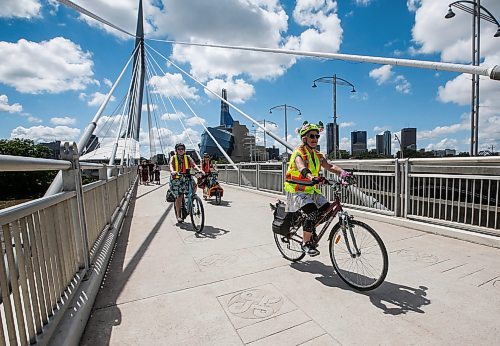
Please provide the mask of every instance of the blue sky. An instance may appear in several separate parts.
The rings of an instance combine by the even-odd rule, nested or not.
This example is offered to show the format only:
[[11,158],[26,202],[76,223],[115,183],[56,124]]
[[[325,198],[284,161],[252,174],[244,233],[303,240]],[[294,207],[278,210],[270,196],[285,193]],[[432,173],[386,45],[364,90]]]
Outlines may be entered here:
[[[455,73],[279,55],[171,45],[166,43],[149,41],[150,45],[220,94],[222,86],[228,89],[228,99],[255,119],[273,121],[277,124],[276,133],[284,136],[284,111],[269,112],[270,107],[287,104],[300,108],[302,117],[290,112],[288,120],[288,140],[294,144],[297,140],[294,131],[304,120],[330,122],[332,118],[332,84],[323,84],[311,89],[313,79],[334,74],[355,84],[357,94],[350,93],[350,88],[339,86],[337,92],[337,111],[342,149],[350,150],[350,131],[367,130],[370,148],[375,147],[375,136],[385,130],[397,133],[404,127],[417,127],[417,148],[469,150],[470,116],[470,76]],[[471,59],[471,16],[458,10],[456,18],[444,20],[449,0],[353,0],[335,1],[313,0],[286,1],[266,0],[174,1],[144,0],[146,38],[184,41],[330,52],[451,62],[469,64]],[[3,61],[0,67],[0,138],[25,137],[37,141],[78,140],[131,54],[135,40],[90,19],[52,0],[4,0],[0,9],[0,55]],[[157,117],[163,144],[167,148],[179,140],[189,143],[188,134],[196,143],[203,129],[191,112],[177,96],[171,83],[176,85],[206,126],[218,126],[220,102],[156,54],[152,54],[168,76],[154,77],[149,86],[154,93],[171,96],[179,115],[174,115],[170,106],[165,110],[161,102],[156,111]],[[495,146],[495,151],[500,150],[500,83],[481,78],[479,151]],[[122,1],[87,0],[76,3],[130,32],[135,32],[138,0]],[[126,95],[131,72],[129,68],[105,111],[97,135],[112,137],[119,123],[120,102]],[[484,65],[500,65],[500,38],[493,37],[497,27],[482,21],[481,52]],[[141,126],[141,153],[149,152],[147,118],[144,114]],[[500,19],[500,1],[484,0],[480,3]],[[233,118],[250,126],[250,122],[232,109]],[[185,132],[178,118],[190,129]],[[324,137],[320,143],[325,147]]]

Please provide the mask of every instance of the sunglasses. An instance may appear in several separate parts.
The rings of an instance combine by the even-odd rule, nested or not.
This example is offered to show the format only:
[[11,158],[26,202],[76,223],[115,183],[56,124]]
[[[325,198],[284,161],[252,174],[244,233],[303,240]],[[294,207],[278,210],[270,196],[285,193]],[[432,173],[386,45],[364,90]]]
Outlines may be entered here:
[[179,151],[183,151],[186,149],[182,147],[180,147],[176,149]]
[[320,137],[320,135],[318,134],[314,135],[316,134],[310,134],[309,133],[308,138],[313,139],[319,139]]

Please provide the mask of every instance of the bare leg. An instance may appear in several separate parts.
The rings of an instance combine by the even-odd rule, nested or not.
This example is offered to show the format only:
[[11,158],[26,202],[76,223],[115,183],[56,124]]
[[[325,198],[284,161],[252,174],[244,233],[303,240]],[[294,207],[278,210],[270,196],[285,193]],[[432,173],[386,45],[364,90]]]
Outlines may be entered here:
[[182,202],[182,196],[178,196],[175,201],[175,205],[176,215],[178,219],[182,218],[181,210]]

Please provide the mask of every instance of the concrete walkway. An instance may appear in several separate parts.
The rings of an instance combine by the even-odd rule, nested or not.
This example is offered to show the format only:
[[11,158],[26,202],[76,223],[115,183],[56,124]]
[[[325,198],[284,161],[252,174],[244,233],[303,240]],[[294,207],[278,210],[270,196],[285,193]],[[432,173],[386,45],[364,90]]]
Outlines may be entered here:
[[118,240],[107,274],[82,340],[81,345],[288,345],[447,344],[451,345],[496,344],[500,343],[500,250],[484,246],[363,219],[378,231],[388,248],[390,265],[386,282],[373,292],[359,293],[346,286],[333,272],[325,240],[320,247],[322,254],[314,259],[306,257],[302,263],[291,263],[282,258],[275,245],[270,225],[273,217],[267,205],[277,198],[226,186],[221,207],[205,201],[206,225],[203,235],[194,234],[189,223],[177,227],[171,204],[165,201],[166,186],[140,185]]

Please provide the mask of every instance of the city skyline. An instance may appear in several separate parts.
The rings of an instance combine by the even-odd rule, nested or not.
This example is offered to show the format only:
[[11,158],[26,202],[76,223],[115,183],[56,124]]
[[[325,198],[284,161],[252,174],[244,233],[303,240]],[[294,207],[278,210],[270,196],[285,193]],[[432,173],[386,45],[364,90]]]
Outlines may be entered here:
[[[350,132],[362,129],[367,131],[367,150],[376,148],[376,136],[391,131],[391,152],[397,152],[399,144],[393,138],[403,128],[418,128],[418,146],[427,150],[455,149],[459,152],[468,152],[470,127],[470,75],[385,65],[355,63],[195,47],[175,46],[161,42],[145,41],[151,46],[192,74],[217,94],[225,87],[228,91],[229,100],[256,119],[276,122],[268,128],[283,137],[285,125],[282,112],[269,113],[269,108],[281,104],[292,104],[301,110],[301,114],[288,117],[288,143],[298,144],[298,137],[294,130],[304,121],[330,123],[333,115],[332,84],[311,88],[314,79],[335,74],[355,85],[356,93],[345,87],[337,89],[337,109],[340,150],[349,150],[351,145]],[[215,2],[205,6],[195,1],[168,2],[144,0],[146,38],[294,49],[450,62],[470,64],[471,18],[467,13],[457,13],[454,19],[444,19],[450,1],[410,0],[398,2],[386,0],[319,1],[314,3],[306,1],[241,2],[237,1]],[[73,10],[53,2],[5,0],[0,13],[0,53],[4,58],[0,73],[0,115],[2,119],[0,138],[30,138],[36,141],[77,140],[93,116],[133,50],[134,40],[115,30],[82,16]],[[171,96],[179,113],[157,104],[159,133],[163,134],[167,150],[177,141],[189,142],[187,134],[199,141],[203,131],[200,121],[211,127],[218,125],[220,102],[157,55],[152,55],[201,118],[195,117],[181,102],[164,76],[154,76],[147,81],[152,93]],[[499,82],[481,79],[479,150],[500,147]],[[138,0],[122,4],[93,0],[74,2],[130,32],[135,32]],[[482,64],[500,64],[500,38],[493,38],[496,28],[488,22],[481,25]],[[118,124],[121,120],[114,110],[125,96],[131,74],[129,69],[107,108],[95,134],[103,139],[103,131],[111,123]],[[144,116],[140,131],[141,154],[149,152],[147,121]],[[500,1],[484,0],[480,3],[499,18]],[[250,128],[250,123],[231,108],[234,118]],[[328,150],[325,136],[321,136],[320,146]],[[282,147],[269,138],[266,146]],[[187,125],[187,131],[180,126],[179,118]],[[389,17],[392,25],[382,25]],[[258,134],[258,142],[262,145],[262,136]]]

